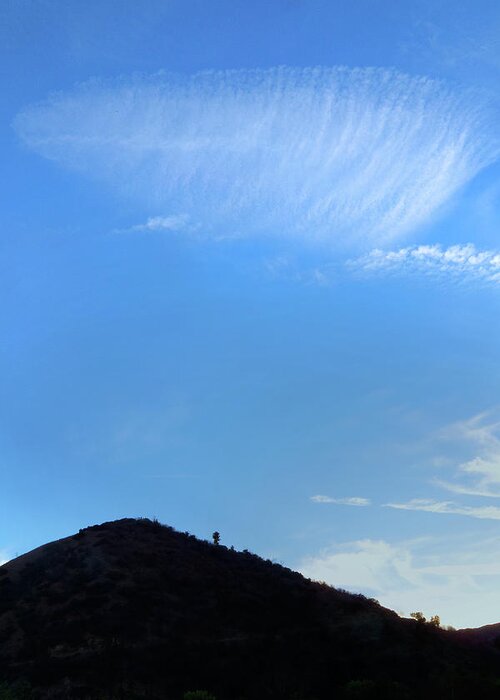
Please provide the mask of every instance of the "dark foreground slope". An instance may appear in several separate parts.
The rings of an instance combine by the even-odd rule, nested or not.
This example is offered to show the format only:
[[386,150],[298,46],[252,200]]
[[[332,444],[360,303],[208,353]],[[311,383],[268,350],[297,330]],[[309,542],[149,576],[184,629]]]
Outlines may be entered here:
[[9,682],[27,678],[36,698],[146,698],[179,699],[189,690],[208,689],[220,700],[283,698],[330,700],[338,698],[491,698],[500,696],[496,675],[500,667],[498,652],[458,639],[454,634],[401,618],[370,600],[309,581],[297,573],[248,553],[216,546],[148,520],[128,519],[87,528],[74,536],[46,545],[0,567],[0,677]]

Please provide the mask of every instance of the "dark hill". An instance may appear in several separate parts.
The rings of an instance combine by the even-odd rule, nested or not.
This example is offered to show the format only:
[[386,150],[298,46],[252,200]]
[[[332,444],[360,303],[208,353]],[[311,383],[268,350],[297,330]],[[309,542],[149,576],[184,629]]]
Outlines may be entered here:
[[500,623],[496,623],[476,628],[465,628],[457,631],[457,637],[467,642],[476,644],[477,645],[492,645],[500,650]]
[[374,601],[313,582],[292,571],[248,552],[238,552],[208,543],[145,519],[127,519],[86,528],[75,535],[41,547],[0,567],[0,676],[11,686],[23,678],[33,689],[3,690],[4,697],[68,698],[124,698],[181,699],[186,691],[206,688],[220,700],[257,699],[333,700],[343,698],[455,698],[497,698],[499,693],[500,657],[495,649],[480,647],[457,635],[411,620],[404,620]]

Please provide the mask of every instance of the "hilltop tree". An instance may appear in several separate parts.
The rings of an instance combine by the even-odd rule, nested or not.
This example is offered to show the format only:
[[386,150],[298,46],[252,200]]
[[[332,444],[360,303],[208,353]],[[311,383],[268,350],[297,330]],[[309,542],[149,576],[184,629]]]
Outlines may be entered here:
[[440,627],[441,623],[439,615],[435,615],[431,616],[429,620],[426,619],[422,612],[418,611],[410,613],[410,617],[414,619],[420,623],[426,623],[432,626],[436,627]]
[[426,618],[425,617],[421,611],[416,611],[418,612],[411,612],[410,617],[414,619],[419,623],[423,623],[427,622]]
[[219,545],[220,541],[220,533],[217,531],[216,531],[212,534],[214,546],[215,545]]

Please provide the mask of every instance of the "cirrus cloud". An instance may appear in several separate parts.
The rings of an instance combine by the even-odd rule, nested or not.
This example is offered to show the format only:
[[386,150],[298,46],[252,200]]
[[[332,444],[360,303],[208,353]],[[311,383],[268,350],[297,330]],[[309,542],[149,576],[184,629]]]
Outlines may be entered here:
[[163,74],[113,82],[95,80],[23,110],[13,124],[23,142],[36,152],[67,167],[101,179],[123,193],[155,206],[186,212],[209,231],[229,230],[235,234],[269,233],[321,239],[343,243],[388,241],[402,236],[426,222],[452,195],[498,155],[487,107],[470,94],[458,94],[436,80],[412,77],[387,69],[312,68],[299,70],[285,67],[267,70],[207,72],[188,77]]
[[401,510],[422,511],[440,514],[451,514],[462,515],[481,519],[496,520],[500,520],[500,507],[496,506],[469,506],[455,503],[451,501],[439,501],[432,499],[428,499],[414,498],[407,502],[393,503],[386,504],[386,507]]
[[457,494],[480,496],[490,498],[500,498],[500,424],[498,409],[483,412],[449,426],[440,432],[441,439],[468,446],[473,452],[468,459],[459,463],[456,468],[453,480],[435,479],[435,484]]

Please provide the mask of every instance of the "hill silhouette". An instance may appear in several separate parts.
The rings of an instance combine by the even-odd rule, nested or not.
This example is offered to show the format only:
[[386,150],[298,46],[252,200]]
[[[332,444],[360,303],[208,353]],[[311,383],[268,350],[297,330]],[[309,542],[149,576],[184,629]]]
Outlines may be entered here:
[[334,700],[344,698],[416,699],[421,698],[498,698],[500,691],[500,656],[493,639],[481,637],[477,630],[448,632],[417,621],[404,619],[370,599],[308,580],[297,573],[247,552],[238,552],[221,545],[211,544],[148,519],[126,519],[86,528],[74,535],[43,546],[0,566],[0,677],[5,683],[0,698],[142,698],[181,700],[187,691],[206,690],[220,699]]

